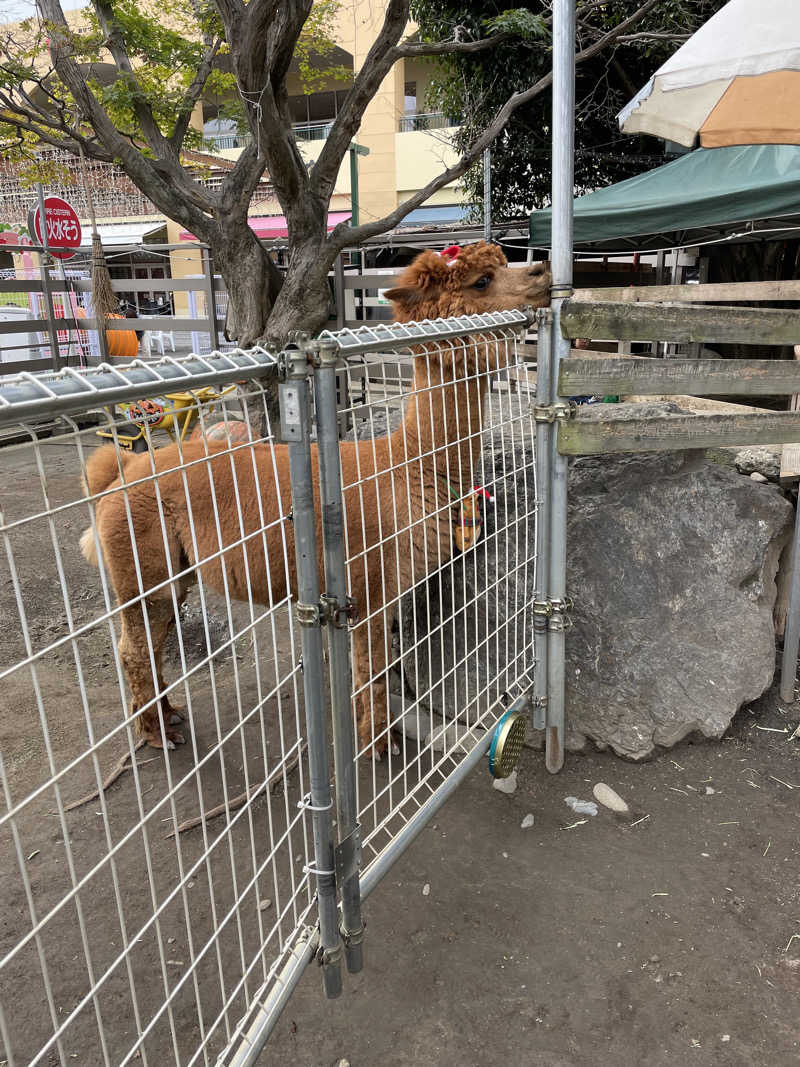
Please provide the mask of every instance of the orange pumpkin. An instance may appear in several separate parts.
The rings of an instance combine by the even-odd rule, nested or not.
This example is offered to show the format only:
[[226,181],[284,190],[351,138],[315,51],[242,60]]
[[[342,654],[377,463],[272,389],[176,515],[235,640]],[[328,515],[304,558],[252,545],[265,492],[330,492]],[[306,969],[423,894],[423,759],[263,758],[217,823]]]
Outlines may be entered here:
[[[138,352],[138,341],[135,330],[106,330],[106,338],[109,356],[134,359]],[[120,319],[125,316],[113,314],[108,318]]]

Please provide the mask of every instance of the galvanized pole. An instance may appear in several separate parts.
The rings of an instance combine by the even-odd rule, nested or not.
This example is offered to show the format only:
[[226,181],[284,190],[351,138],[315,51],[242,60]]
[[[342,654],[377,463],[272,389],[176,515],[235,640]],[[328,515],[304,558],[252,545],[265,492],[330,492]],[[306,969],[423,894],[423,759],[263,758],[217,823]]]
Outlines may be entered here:
[[789,598],[784,638],[780,688],[781,699],[788,703],[795,700],[795,685],[800,647],[800,506],[795,519],[793,550],[792,553]]
[[[56,326],[53,300],[48,271],[50,257],[46,220],[45,203],[43,187],[41,183],[37,183],[37,189],[39,213],[42,242],[46,251],[44,255],[39,252],[40,276],[48,320],[48,330],[51,351],[50,356],[53,370],[58,370],[61,366],[60,352]],[[31,236],[35,239],[35,233]]]
[[341,943],[338,924],[329,759],[323,681],[323,660],[314,499],[310,445],[310,403],[307,352],[295,345],[285,351],[287,378],[279,387],[282,438],[288,444],[292,498],[292,518],[297,576],[296,616],[301,630],[302,668],[307,731],[310,792],[307,802],[312,815],[315,861],[309,873],[316,876],[320,935],[320,958],[325,993],[330,999],[341,993]]
[[315,391],[325,576],[328,645],[337,811],[338,846],[336,852],[336,868],[342,903],[342,929],[348,972],[355,973],[362,971],[364,926],[361,918],[360,869],[361,844],[357,813],[355,749],[351,708],[351,688],[348,622],[350,617],[345,556],[344,515],[338,429],[336,369],[340,347],[334,340],[318,343],[318,366],[315,373]]
[[[561,360],[570,357],[570,342],[562,337],[560,326],[561,305],[572,293],[573,263],[573,237],[575,60],[575,0],[555,0],[553,12],[552,203],[552,302],[553,324],[552,395],[557,401],[558,370]],[[548,621],[548,692],[546,746],[546,767],[551,772],[557,772],[564,763],[565,690],[565,629],[568,622],[566,608],[566,537],[568,460],[557,450],[557,433],[553,432],[551,443],[551,504],[549,597],[551,611]]]
[[483,153],[483,188],[484,238],[487,242],[491,242],[492,232],[491,197],[491,148],[486,148]]
[[534,680],[533,725],[535,729],[545,729],[548,686],[548,638],[549,596],[550,480],[552,422],[548,421],[546,409],[551,405],[552,316],[550,309],[538,309],[537,314],[537,374],[535,416],[536,420],[535,453],[537,496],[536,548],[536,589],[534,597],[534,649],[535,661]]

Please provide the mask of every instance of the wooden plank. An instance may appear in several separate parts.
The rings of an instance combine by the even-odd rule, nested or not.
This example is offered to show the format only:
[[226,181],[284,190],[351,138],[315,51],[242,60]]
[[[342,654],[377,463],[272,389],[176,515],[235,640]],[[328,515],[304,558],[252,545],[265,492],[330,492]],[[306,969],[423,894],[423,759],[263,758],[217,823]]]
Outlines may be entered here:
[[683,302],[790,301],[800,301],[800,280],[733,283],[717,283],[641,286],[576,289],[573,298],[581,302]]
[[610,338],[622,340],[686,342],[699,341],[777,345],[795,344],[800,338],[800,309],[743,308],[728,306],[686,306],[632,303],[584,303],[571,299],[563,305],[561,313],[562,336],[570,338]]
[[344,289],[382,289],[391,288],[398,283],[400,274],[379,274],[375,273],[371,274],[367,273],[363,274],[350,274],[344,273]]
[[721,415],[667,415],[645,418],[596,419],[578,416],[561,423],[558,428],[558,448],[561,454],[578,456],[608,453],[664,451],[699,448],[739,446],[791,442],[800,438],[800,414],[788,412],[765,414]]
[[800,363],[788,360],[668,359],[638,358],[598,359],[569,358],[560,365],[558,392],[562,396],[598,394],[603,395],[637,394],[644,395],[673,394],[706,395],[789,395],[800,391]]
[[[800,443],[786,443],[782,450],[780,472],[780,482],[791,481],[800,476]],[[800,411],[800,393],[794,393],[791,398],[790,411]],[[800,345],[794,345],[794,361],[800,360]]]
[[13,360],[4,362],[0,362],[0,374],[5,375],[16,374],[22,372],[32,372],[44,370],[52,370],[52,360],[49,358],[41,358],[37,359],[33,359]]

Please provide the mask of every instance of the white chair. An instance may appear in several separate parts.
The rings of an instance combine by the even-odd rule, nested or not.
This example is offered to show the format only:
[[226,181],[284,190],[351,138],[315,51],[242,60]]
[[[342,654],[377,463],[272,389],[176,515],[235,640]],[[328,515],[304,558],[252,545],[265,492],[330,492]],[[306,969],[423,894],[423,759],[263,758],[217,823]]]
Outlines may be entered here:
[[[175,352],[175,344],[173,331],[153,330],[145,329],[142,340],[145,356],[151,357],[153,345],[160,349],[160,355],[165,355],[165,339],[169,342],[172,352]],[[154,316],[141,314],[141,318],[150,318],[157,319],[161,316],[156,315]]]

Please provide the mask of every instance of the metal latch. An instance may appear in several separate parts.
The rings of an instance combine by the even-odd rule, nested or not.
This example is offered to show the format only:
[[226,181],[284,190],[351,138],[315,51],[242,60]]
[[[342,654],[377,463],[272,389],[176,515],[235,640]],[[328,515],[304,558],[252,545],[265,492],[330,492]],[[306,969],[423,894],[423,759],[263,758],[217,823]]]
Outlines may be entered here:
[[557,402],[550,404],[537,404],[533,405],[533,417],[535,422],[552,423],[558,420],[565,420],[571,417],[575,412],[577,405],[571,402],[569,403]]
[[342,605],[336,597],[323,593],[320,598],[320,622],[331,622],[336,628],[346,629],[358,621],[358,611],[356,602],[351,596],[346,596]]

